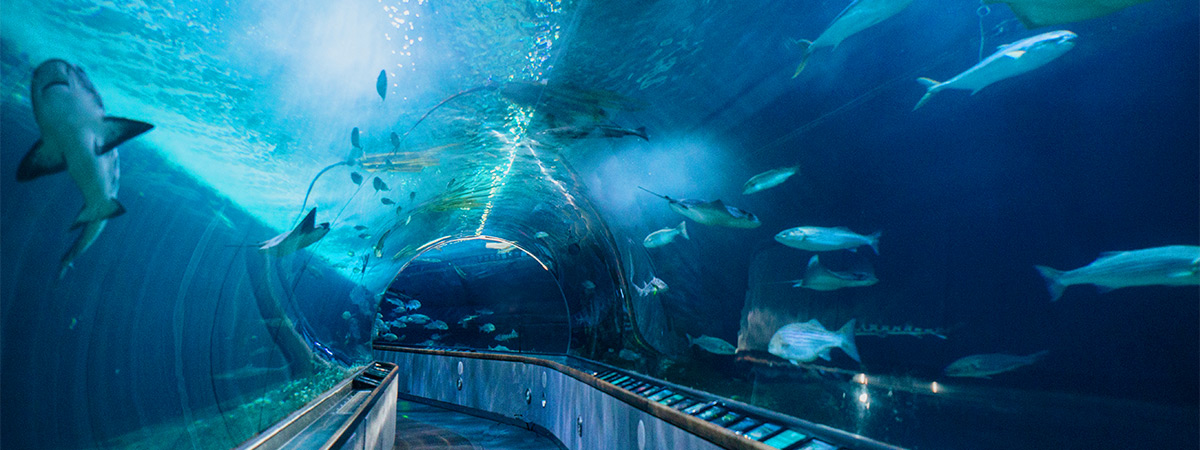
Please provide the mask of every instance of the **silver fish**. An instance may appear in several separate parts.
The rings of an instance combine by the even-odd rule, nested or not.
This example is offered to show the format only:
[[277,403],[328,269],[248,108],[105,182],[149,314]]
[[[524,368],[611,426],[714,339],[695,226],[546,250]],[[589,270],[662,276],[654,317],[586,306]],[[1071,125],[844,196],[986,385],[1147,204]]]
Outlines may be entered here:
[[425,315],[421,314],[410,314],[412,315],[401,316],[399,319],[406,323],[410,323],[419,325],[424,324],[431,321],[431,318]]
[[107,220],[123,214],[125,210],[116,197],[119,186],[119,159],[117,146],[153,128],[151,124],[107,115],[99,94],[85,72],[80,68],[60,59],[50,59],[41,64],[33,71],[30,96],[34,117],[42,135],[18,164],[16,181],[23,182],[66,170],[83,196],[84,204],[70,229],[83,228],[81,234],[60,260],[59,279],[63,278],[75,259],[89,248],[104,228]]
[[794,364],[813,361],[819,357],[826,360],[831,360],[830,349],[835,348],[840,348],[849,356],[856,361],[861,362],[854,339],[854,328],[855,320],[851,319],[845,325],[835,332],[826,329],[815,319],[807,321],[789,324],[779,329],[771,338],[767,347],[770,353],[790,361]]
[[1048,351],[1042,351],[1026,356],[1021,356],[1005,354],[981,354],[964,357],[955,361],[945,368],[944,372],[947,376],[960,377],[970,377],[990,379],[990,375],[1011,371],[1036,362],[1048,354]]
[[436,320],[431,322],[424,325],[424,328],[428,329],[437,330],[448,330],[448,326],[445,322],[440,320]]
[[802,48],[804,54],[792,78],[796,77],[805,68],[808,59],[813,51],[822,47],[831,47],[835,49],[843,40],[856,33],[881,22],[895,15],[910,5],[913,0],[855,0],[841,12],[818,38],[812,41],[802,40],[796,41]]
[[881,235],[879,231],[867,236],[858,234],[844,227],[827,228],[823,227],[796,227],[779,232],[775,237],[775,240],[786,246],[809,251],[829,251],[843,249],[852,249],[862,246],[869,246],[878,255],[878,242]]
[[669,286],[662,280],[654,276],[652,279],[640,287],[634,285],[634,288],[637,292],[639,296],[646,296],[668,292]]
[[918,82],[927,87],[927,91],[912,110],[920,108],[936,93],[946,89],[957,89],[970,90],[972,95],[988,85],[1038,68],[1063,55],[1074,46],[1075,33],[1065,30],[1059,30],[1041,34],[1005,45],[1000,47],[998,51],[967,70],[944,82],[940,82],[927,78],[919,78]]
[[742,194],[747,195],[771,188],[780,185],[796,173],[800,167],[797,166],[773,169],[756,175],[751,178],[744,184]]
[[681,236],[686,239],[690,239],[686,227],[686,222],[682,220],[677,227],[660,229],[647,235],[643,242],[644,248],[654,248],[666,245],[674,241],[677,236]]
[[1068,286],[1079,284],[1094,284],[1104,292],[1123,287],[1157,285],[1173,286],[1196,285],[1200,284],[1200,247],[1195,246],[1176,245],[1137,250],[1104,253],[1097,259],[1086,266],[1068,271],[1061,271],[1044,266],[1035,266],[1046,282],[1052,301],[1056,301]]
[[689,345],[695,345],[711,353],[723,355],[731,355],[736,353],[736,347],[729,343],[721,339],[704,335],[698,338],[694,338],[685,334],[688,341]]
[[496,328],[495,328],[494,324],[488,323],[485,324],[479,327],[480,332],[485,333],[489,333],[494,332]]

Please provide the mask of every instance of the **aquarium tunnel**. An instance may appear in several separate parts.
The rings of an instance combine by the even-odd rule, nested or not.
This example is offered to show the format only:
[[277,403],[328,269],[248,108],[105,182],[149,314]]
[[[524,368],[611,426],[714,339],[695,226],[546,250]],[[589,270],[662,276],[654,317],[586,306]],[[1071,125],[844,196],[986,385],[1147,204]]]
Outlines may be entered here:
[[781,1],[634,0],[54,1],[4,0],[0,5],[0,443],[3,449],[544,448],[595,449],[1015,449],[1199,448],[1200,433],[1200,6],[1180,0],[958,2],[946,0]]

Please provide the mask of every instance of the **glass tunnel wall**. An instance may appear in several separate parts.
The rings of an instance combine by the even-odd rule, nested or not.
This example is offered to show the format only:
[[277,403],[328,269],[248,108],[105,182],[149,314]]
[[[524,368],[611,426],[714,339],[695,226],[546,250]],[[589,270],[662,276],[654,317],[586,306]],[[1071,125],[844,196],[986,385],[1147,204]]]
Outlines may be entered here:
[[[1019,0],[985,6],[940,0],[888,2],[867,25],[833,27],[849,2],[535,1],[153,2],[118,4],[13,0],[0,4],[0,340],[0,448],[229,448],[337,382],[370,357],[371,343],[498,351],[567,353],[590,358],[909,448],[1196,448],[1200,368],[1197,258],[1200,70],[1196,3],[1153,0],[1111,9],[1075,4],[1068,19]],[[125,213],[72,231],[83,198],[98,189],[66,172],[18,182],[18,167],[45,130],[36,123],[33,98],[60,88],[31,89],[33,68],[53,57],[85,68],[107,114],[152,123],[154,128],[108,152],[88,157]],[[1163,270],[1141,280],[1117,268],[1113,279],[1055,273],[1102,262],[1107,252],[1142,250],[1132,255]],[[1018,61],[1057,47],[1053,57],[1009,70],[983,86],[949,83],[976,63]],[[841,241],[813,243],[780,231],[817,226]],[[1074,32],[1027,48],[998,47],[1058,29]]]

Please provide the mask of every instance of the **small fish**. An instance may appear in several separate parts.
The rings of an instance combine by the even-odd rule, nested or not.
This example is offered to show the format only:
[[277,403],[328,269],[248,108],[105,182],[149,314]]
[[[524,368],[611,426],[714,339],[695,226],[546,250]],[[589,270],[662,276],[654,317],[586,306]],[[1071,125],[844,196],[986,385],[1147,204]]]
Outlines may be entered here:
[[390,140],[394,151],[398,151],[401,143],[400,136],[394,131],[390,133]]
[[357,236],[362,239],[367,240],[371,238],[371,235],[368,233],[361,233]]
[[383,339],[390,341],[395,341],[399,340],[399,337],[395,334],[391,333],[387,333],[383,335]]
[[814,50],[823,47],[831,47],[835,49],[843,40],[856,33],[881,22],[895,15],[910,5],[913,0],[855,0],[841,12],[818,38],[812,41],[802,40],[796,41],[805,52],[792,78],[796,78],[805,67],[808,59]]
[[372,182],[374,188],[376,192],[383,191],[389,191],[389,188],[386,183],[377,176],[374,177]]
[[330,224],[326,222],[316,225],[315,219],[316,210],[315,206],[296,227],[271,239],[258,244],[258,251],[279,257],[288,255],[315,243],[324,237],[330,230]]
[[550,236],[548,232],[543,231],[539,231],[534,235],[535,239],[545,239],[549,237]]
[[363,178],[360,174],[356,172],[352,172],[350,175],[352,182],[357,185],[361,185]]
[[406,323],[402,320],[398,318],[392,321],[387,323],[393,328],[405,328],[407,327],[407,323]]
[[349,320],[352,318],[352,314],[348,311],[344,311],[342,314],[342,318],[345,320]]
[[357,225],[353,228],[357,231],[362,231],[367,229],[369,227],[367,227],[363,225]]
[[447,188],[449,188],[454,185],[454,184],[456,180],[455,178],[451,178],[447,184]]
[[488,349],[492,351],[500,351],[511,352],[512,350],[502,345],[498,345],[494,346],[489,346]]
[[800,287],[822,291],[829,291],[849,287],[864,287],[876,284],[878,280],[873,273],[865,272],[842,271],[836,272],[828,269],[820,264],[818,255],[813,255],[809,261],[803,278],[799,280],[793,280],[793,287]]
[[374,322],[373,326],[376,334],[387,332],[389,329],[388,323],[384,322],[381,318],[377,317]]
[[830,349],[835,348],[840,348],[849,356],[856,361],[861,362],[854,339],[855,320],[852,319],[835,332],[825,329],[815,318],[806,322],[799,322],[786,325],[775,332],[768,344],[768,352],[796,364],[803,362],[811,362],[819,357],[826,360],[831,360]]
[[427,339],[427,340],[420,343],[416,344],[417,346],[432,347],[433,347],[439,344],[435,341],[430,339]]
[[418,309],[422,306],[420,301],[415,299],[406,301],[405,306],[406,310],[410,311]]
[[1041,34],[999,47],[998,51],[967,70],[944,82],[940,82],[927,78],[919,78],[917,81],[927,88],[927,91],[914,107],[914,111],[922,106],[936,93],[946,89],[957,89],[970,90],[972,95],[990,84],[1034,70],[1063,55],[1074,46],[1075,33],[1065,30],[1059,30]]
[[502,342],[517,338],[519,335],[515,329],[510,331],[510,333],[505,334],[497,335],[494,339]]
[[440,320],[436,320],[431,322],[424,325],[424,328],[428,329],[439,330],[448,330],[448,326],[445,322]]
[[586,290],[592,290],[596,288],[596,287],[595,283],[590,280],[584,280],[581,284],[582,287]]
[[693,338],[689,335],[685,335],[688,341],[689,345],[695,345],[711,353],[723,355],[731,355],[736,353],[736,347],[729,343],[721,339],[704,335],[697,338]]
[[439,341],[443,339],[449,335],[447,334],[435,333],[430,336],[430,339],[435,341]]
[[384,101],[386,99],[387,89],[387,74],[386,70],[381,70],[377,78],[376,87],[378,95],[381,97],[381,101]]
[[477,309],[475,312],[480,315],[491,315],[495,312],[491,310],[486,308],[480,308],[482,309]]
[[495,324],[487,323],[479,327],[480,332],[485,333],[490,333],[494,332],[496,328],[494,325]]
[[655,276],[641,287],[633,285],[639,296],[645,296],[654,295],[667,292],[669,289],[668,285],[662,280]]
[[703,225],[750,229],[761,226],[759,219],[753,214],[735,207],[727,206],[720,200],[709,201],[694,199],[684,199],[678,200],[655,193],[639,186],[643,190],[668,201],[670,209],[683,216]]
[[387,238],[392,231],[392,229],[389,229],[383,233],[375,245],[373,250],[376,258],[382,258],[383,254],[383,248]]
[[380,200],[383,205],[394,205],[395,203],[394,201],[389,198],[384,197]]
[[416,196],[417,195],[415,191],[411,191],[409,196],[410,202],[414,201]]
[[353,147],[357,149],[361,150],[362,148],[360,144],[360,131],[358,127],[353,127],[351,135],[351,142]]
[[844,227],[827,228],[821,227],[796,227],[779,232],[774,239],[784,245],[798,249],[818,252],[845,249],[854,249],[861,246],[869,246],[878,255],[878,243],[882,232],[878,231],[868,236],[860,235]]
[[431,318],[425,315],[421,314],[410,314],[412,315],[401,316],[400,318],[403,322],[418,325],[422,325],[427,323],[431,321]]
[[467,328],[468,324],[468,322],[477,318],[481,316],[478,315],[468,315],[459,320],[457,323],[461,325],[462,328]]
[[1125,287],[1158,285],[1171,286],[1200,285],[1200,246],[1176,245],[1137,250],[1105,253],[1087,266],[1068,271],[1061,271],[1044,266],[1035,266],[1046,282],[1052,301],[1056,301],[1068,286],[1080,284],[1095,284],[1102,293]]
[[993,375],[1014,370],[1021,367],[1033,364],[1048,354],[1048,351],[1042,351],[1026,356],[1021,356],[1005,354],[981,354],[964,357],[955,361],[945,368],[944,372],[947,376],[958,377],[971,377],[989,379]]
[[71,318],[71,319],[69,323],[68,330],[74,330],[78,322],[77,318]]
[[778,186],[795,174],[798,170],[799,166],[793,166],[789,167],[779,168],[757,174],[744,183],[742,195],[747,195]]
[[654,248],[664,246],[674,241],[677,236],[682,236],[686,239],[690,239],[686,227],[686,221],[681,221],[677,227],[673,228],[666,228],[655,231],[646,236],[642,243],[645,248]]

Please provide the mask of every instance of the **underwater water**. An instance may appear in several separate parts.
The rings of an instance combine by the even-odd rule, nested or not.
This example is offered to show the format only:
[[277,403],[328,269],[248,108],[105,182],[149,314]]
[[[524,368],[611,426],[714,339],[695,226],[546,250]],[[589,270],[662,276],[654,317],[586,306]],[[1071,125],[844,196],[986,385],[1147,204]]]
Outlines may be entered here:
[[[367,362],[372,342],[499,351],[568,353],[613,364],[908,448],[1196,448],[1200,431],[1200,148],[1200,13],[1195,2],[1156,0],[1049,26],[1024,25],[1020,7],[939,0],[876,3],[879,22],[833,38],[848,2],[576,1],[390,1],[106,2],[5,0],[0,15],[0,448],[230,448],[266,428]],[[118,134],[62,104],[96,108],[82,80],[91,82],[106,114],[155,126],[113,149],[100,144]],[[63,80],[34,78],[34,68],[55,57],[85,70]],[[41,137],[44,177],[18,181],[22,161]],[[746,181],[771,169],[793,168],[793,174],[745,195]],[[72,223],[103,200],[117,198],[125,213]],[[826,235],[781,243],[776,234],[797,227],[823,227]],[[1035,266],[1071,271],[1094,263],[1092,272],[1068,272],[1061,293]],[[1026,46],[1015,43],[1056,29],[1073,33]],[[1112,258],[1104,253],[1185,246]]]

